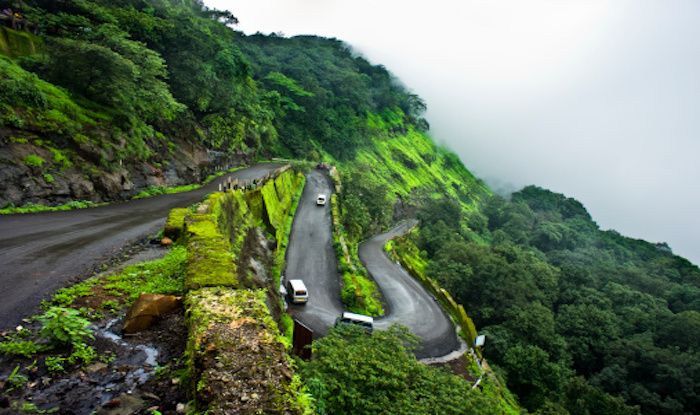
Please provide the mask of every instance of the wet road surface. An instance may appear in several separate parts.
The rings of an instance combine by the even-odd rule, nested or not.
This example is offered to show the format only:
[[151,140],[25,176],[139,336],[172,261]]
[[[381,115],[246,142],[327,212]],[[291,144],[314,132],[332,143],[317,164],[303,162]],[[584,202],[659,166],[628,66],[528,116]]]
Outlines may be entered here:
[[15,326],[24,318],[36,312],[41,301],[57,290],[77,278],[85,276],[117,254],[123,247],[143,239],[162,227],[170,209],[177,207],[186,207],[201,200],[206,194],[218,189],[218,184],[230,177],[248,181],[259,178],[281,166],[275,163],[264,163],[240,170],[218,179],[199,189],[190,192],[157,196],[145,199],[116,203],[101,207],[60,212],[0,216],[0,331]]
[[[289,305],[293,316],[313,330],[315,338],[324,335],[344,310],[340,297],[340,278],[337,271],[337,261],[332,244],[332,231],[330,203],[325,206],[316,206],[316,196],[322,192],[330,198],[332,187],[330,180],[320,171],[313,171],[308,174],[305,188],[296,213],[289,242],[285,275],[286,279],[303,279],[309,293],[309,302],[305,305]],[[385,242],[407,231],[412,224],[406,223],[384,234],[378,235],[361,244],[359,248],[360,258],[378,285],[384,298],[386,315],[380,319],[375,319],[375,327],[386,328],[395,322],[404,325],[420,338],[421,343],[415,355],[419,358],[442,356],[460,348],[454,327],[439,305],[427,291],[398,265],[389,260],[384,251]]]
[[414,223],[406,222],[383,234],[377,235],[360,244],[358,253],[361,260],[381,290],[385,303],[385,316],[374,323],[377,328],[385,328],[394,323],[398,323],[408,327],[412,333],[418,336],[422,341],[416,353],[417,358],[443,356],[461,347],[452,323],[439,304],[424,288],[419,282],[412,277],[399,265],[390,260],[384,250],[385,243],[395,237],[402,235],[412,227]]

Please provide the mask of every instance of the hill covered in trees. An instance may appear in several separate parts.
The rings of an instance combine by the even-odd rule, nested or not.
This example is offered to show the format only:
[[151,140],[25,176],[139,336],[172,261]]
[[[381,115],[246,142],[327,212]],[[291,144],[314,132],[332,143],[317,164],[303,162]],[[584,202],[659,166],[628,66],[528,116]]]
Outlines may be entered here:
[[507,379],[509,387],[529,410],[545,414],[691,414],[698,413],[700,370],[700,269],[685,259],[673,254],[667,245],[627,238],[614,231],[601,231],[580,202],[535,186],[529,186],[513,194],[510,201],[494,195],[483,203],[480,211],[464,214],[456,200],[446,197],[426,203],[417,214],[421,221],[420,229],[397,244],[415,262],[424,264],[426,274],[436,279],[467,309],[477,326],[489,338],[485,353],[492,365],[497,365]]
[[[226,26],[237,21],[232,13],[208,9],[198,0],[50,0],[0,1],[0,8],[20,9],[31,33],[4,28],[0,37],[0,207],[30,203],[57,204],[81,199],[104,201],[128,198],[145,189],[196,183],[215,170],[250,160],[277,156],[335,163],[339,168],[344,190],[339,198],[342,230],[351,244],[414,214],[422,221],[418,230],[397,244],[460,301],[489,340],[485,352],[527,409],[540,414],[698,413],[700,372],[700,270],[689,262],[672,254],[668,247],[626,238],[612,231],[601,231],[579,202],[535,187],[527,187],[508,200],[493,195],[453,154],[435,145],[427,135],[423,101],[400,84],[384,67],[371,64],[341,41],[310,36],[290,38],[260,34],[246,36]],[[363,393],[364,412],[445,410],[459,403],[466,413],[502,413],[496,397],[470,389],[467,383],[418,365],[405,348],[409,337],[397,332],[371,338],[334,334],[316,346],[323,358],[303,369],[312,394],[333,413]],[[367,359],[369,382],[351,374],[334,372],[344,355],[361,356],[370,348],[391,359],[391,368],[384,367],[382,359]],[[337,394],[340,379],[347,383],[346,394]],[[436,396],[442,402],[427,405]]]

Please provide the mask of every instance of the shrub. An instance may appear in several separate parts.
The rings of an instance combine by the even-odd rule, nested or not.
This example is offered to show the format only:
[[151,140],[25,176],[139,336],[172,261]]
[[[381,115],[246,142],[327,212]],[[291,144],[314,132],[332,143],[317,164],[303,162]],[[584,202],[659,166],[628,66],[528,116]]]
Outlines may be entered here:
[[40,332],[41,336],[46,338],[52,342],[65,345],[70,344],[82,344],[86,338],[94,338],[89,328],[90,322],[86,319],[80,316],[79,311],[73,309],[60,307],[50,307],[44,315],[37,317],[42,325]]

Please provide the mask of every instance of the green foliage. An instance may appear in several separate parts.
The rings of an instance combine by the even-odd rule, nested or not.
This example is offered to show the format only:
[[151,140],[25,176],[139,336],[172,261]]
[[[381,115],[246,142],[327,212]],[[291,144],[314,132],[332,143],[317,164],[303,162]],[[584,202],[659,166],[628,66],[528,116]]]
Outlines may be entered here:
[[190,210],[186,208],[174,208],[169,212],[168,217],[165,224],[163,232],[164,236],[168,237],[175,241],[183,234],[184,224],[185,217]]
[[14,391],[12,390],[23,388],[28,381],[29,381],[28,377],[18,371],[20,371],[20,367],[18,364],[11,372],[8,376],[7,381],[6,379],[7,384],[4,388],[8,392]]
[[93,335],[89,328],[90,322],[81,316],[79,311],[71,308],[55,307],[51,307],[42,315],[36,319],[42,324],[40,335],[55,344],[63,345],[74,344],[72,345],[83,344],[84,340],[88,338],[92,339]]
[[132,197],[132,199],[139,199],[146,198],[158,195],[167,194],[172,194],[184,192],[188,192],[199,188],[202,186],[199,184],[189,184],[191,185],[173,186],[169,187],[163,186],[151,186],[141,191]]
[[71,305],[79,298],[88,296],[93,293],[93,288],[99,281],[98,279],[92,278],[73,285],[71,286],[60,289],[54,295],[51,302],[62,307],[66,307]]
[[45,359],[44,363],[48,371],[53,374],[65,371],[64,362],[65,364],[65,358],[58,356],[49,356]]
[[395,326],[385,331],[376,331],[369,335],[362,328],[346,325],[334,329],[325,337],[313,343],[313,359],[301,369],[309,391],[315,399],[320,413],[331,414],[372,414],[381,413],[408,414],[433,414],[438,413],[461,414],[500,414],[498,399],[490,399],[477,390],[472,390],[464,380],[441,370],[419,363],[411,353],[411,348],[417,340],[404,328]]
[[697,403],[691,391],[695,382],[679,383],[675,379],[692,379],[700,361],[696,345],[700,337],[697,295],[700,284],[700,270],[662,246],[625,238],[614,232],[600,231],[580,202],[536,187],[530,186],[514,194],[510,202],[495,196],[485,201],[475,227],[473,212],[459,212],[453,202],[438,199],[424,204],[417,214],[421,221],[420,233],[409,236],[425,261],[424,272],[435,279],[465,306],[488,339],[484,354],[506,374],[508,386],[528,409],[540,413],[637,413],[639,407],[642,413],[696,413]]
[[34,355],[43,349],[41,346],[35,342],[30,340],[23,340],[15,339],[13,340],[0,342],[0,353],[13,356],[20,356],[28,358]]
[[243,39],[240,45],[244,53],[249,57],[253,71],[264,87],[271,91],[266,98],[276,114],[275,124],[280,140],[289,150],[292,155],[307,158],[314,154],[317,144],[337,159],[350,160],[359,148],[370,144],[371,131],[368,127],[368,113],[388,111],[398,108],[408,116],[397,130],[406,129],[410,123],[425,128],[425,122],[419,117],[425,108],[417,97],[407,92],[395,82],[393,76],[383,67],[370,65],[368,61],[352,52],[348,46],[339,41],[311,36],[300,36],[289,39],[273,36],[254,35]]
[[32,167],[41,168],[45,162],[45,160],[41,157],[35,154],[31,154],[26,156],[23,160],[24,164],[28,166],[28,167]]
[[47,184],[51,184],[55,181],[54,176],[48,173],[44,173],[42,176],[44,180]]
[[341,299],[348,310],[357,313],[373,316],[380,316],[384,313],[381,301],[379,297],[379,291],[375,282],[360,275],[356,275],[349,272],[342,273],[343,283],[343,287],[341,293]]
[[181,246],[175,246],[161,259],[137,264],[126,267],[123,271],[118,274],[106,277],[103,288],[112,294],[120,298],[125,298],[128,303],[135,300],[142,293],[167,294],[181,294],[184,289],[184,271],[187,258],[187,250]]
[[49,206],[31,203],[18,207],[10,206],[0,209],[0,214],[32,213],[36,212],[53,211],[62,211],[100,206],[101,204],[85,200],[78,200],[55,206]]

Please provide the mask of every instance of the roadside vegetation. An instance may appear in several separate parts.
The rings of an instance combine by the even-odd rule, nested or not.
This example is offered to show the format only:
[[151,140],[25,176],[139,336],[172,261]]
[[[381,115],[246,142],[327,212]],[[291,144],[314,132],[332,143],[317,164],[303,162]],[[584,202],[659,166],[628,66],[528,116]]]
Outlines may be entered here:
[[38,386],[36,379],[43,377],[58,383],[63,379],[81,371],[92,373],[90,367],[106,367],[118,358],[113,349],[102,342],[97,341],[95,330],[109,320],[123,314],[141,293],[182,295],[184,287],[183,281],[186,252],[182,246],[175,246],[159,259],[130,265],[117,272],[94,277],[60,290],[49,300],[42,304],[43,313],[27,318],[27,323],[4,335],[0,344],[2,366],[10,366],[14,368],[5,383],[4,392],[12,399],[11,404],[13,409],[31,413],[48,413],[43,411],[58,410],[57,403],[40,408],[25,400],[44,386]]
[[338,326],[323,338],[314,342],[313,347],[314,359],[302,365],[301,371],[309,392],[315,399],[318,414],[374,414],[388,412],[395,414],[517,414],[517,407],[510,407],[502,400],[478,388],[472,389],[471,384],[465,380],[439,368],[431,367],[418,362],[412,352],[418,340],[405,329],[397,325],[385,331],[376,331],[369,336],[364,329],[354,326]]
[[82,200],[78,200],[55,206],[49,206],[31,203],[17,207],[11,205],[4,208],[0,209],[0,214],[8,214],[46,212],[64,211],[78,209],[89,208],[104,205],[101,203],[97,203],[90,201]]
[[[527,187],[508,200],[495,196],[463,166],[456,155],[435,145],[426,133],[425,102],[405,88],[382,66],[372,64],[341,41],[311,36],[245,35],[229,28],[238,21],[230,12],[209,9],[198,0],[78,0],[67,2],[30,0],[22,2],[22,14],[37,27],[37,36],[4,29],[20,42],[0,47],[0,166],[10,177],[0,183],[1,213],[65,209],[92,205],[84,199],[111,200],[171,192],[167,187],[150,188],[138,173],[147,170],[160,179],[177,166],[193,183],[212,170],[190,168],[202,154],[217,154],[220,160],[278,156],[337,165],[342,189],[333,200],[334,236],[344,282],[343,299],[351,310],[381,316],[380,293],[356,258],[357,243],[405,218],[417,216],[421,227],[403,241],[409,263],[448,290],[488,338],[484,353],[528,411],[543,414],[654,414],[699,413],[700,270],[672,253],[667,245],[634,240],[598,228],[580,203],[536,187]],[[262,224],[278,243],[273,274],[277,281],[290,220],[286,208],[294,192],[277,194],[269,185],[248,200],[233,197],[212,202],[257,210],[265,200],[272,214],[255,222],[216,211],[192,215],[186,226],[184,212],[171,216],[173,230],[188,228],[208,251],[175,247],[166,258],[60,291],[28,334],[23,327],[0,344],[10,359],[36,357],[41,370],[77,367],[95,359],[84,323],[123,309],[141,291],[183,293],[186,280],[202,285],[233,275],[231,286],[251,282],[232,257],[246,241],[241,235],[206,245],[229,225],[249,230]],[[408,356],[407,337],[394,332],[375,336],[335,333],[315,345],[322,358],[309,364],[304,378],[321,411],[343,413],[349,401],[358,400],[363,411],[426,411],[426,401],[445,409],[458,402],[469,408],[481,399],[458,381],[417,366]],[[367,378],[333,370],[343,353],[368,366]],[[6,388],[20,389],[32,368],[31,358],[7,373]],[[367,347],[398,350],[397,356],[386,354],[393,367],[374,358]],[[344,396],[335,377],[356,386]],[[48,209],[35,203],[46,198],[60,205]],[[213,261],[195,267],[192,253]],[[0,0],[0,8],[15,7],[15,2]],[[283,331],[289,335],[290,320],[283,317]],[[443,399],[437,403],[418,386]],[[479,405],[489,411],[497,403],[483,402]]]

